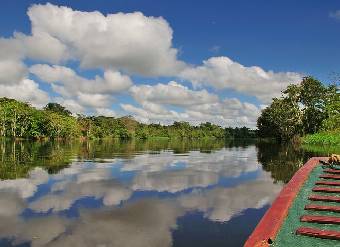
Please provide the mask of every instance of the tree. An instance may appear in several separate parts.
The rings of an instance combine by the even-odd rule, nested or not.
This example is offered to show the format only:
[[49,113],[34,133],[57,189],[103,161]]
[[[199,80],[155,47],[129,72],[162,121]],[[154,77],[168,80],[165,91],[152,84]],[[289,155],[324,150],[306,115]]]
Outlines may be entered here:
[[280,140],[286,141],[294,136],[314,133],[321,130],[324,121],[328,118],[330,114],[327,114],[327,108],[329,103],[335,94],[334,87],[332,86],[327,87],[317,80],[311,77],[304,77],[301,83],[297,85],[289,85],[286,90],[283,91],[282,97],[278,99],[274,99],[271,105],[262,111],[261,115],[257,121],[258,132],[260,137],[275,137]]
[[272,104],[267,108],[263,111],[257,122],[257,126],[259,130],[260,135],[264,137],[268,137],[271,135],[281,141],[287,141],[297,135],[301,134],[302,130],[302,117],[301,112],[297,104],[293,102],[288,99],[281,98],[281,99],[274,98]]
[[78,122],[80,126],[82,134],[82,136],[89,138],[92,136],[93,128],[94,123],[93,122],[91,118],[89,117],[84,116],[79,114],[78,117]]
[[334,130],[339,130],[340,128],[340,93],[338,88],[338,91],[336,87],[334,84],[330,90],[333,90],[334,93],[331,93],[331,95],[327,104],[325,108],[327,117],[322,123],[322,128],[327,131]]
[[63,115],[70,116],[72,113],[64,107],[61,105],[57,103],[48,103],[44,108],[44,110],[53,112]]
[[300,87],[301,93],[299,102],[303,105],[303,119],[304,133],[307,134],[314,133],[320,130],[322,125],[322,121],[327,117],[325,110],[326,104],[330,96],[328,92],[329,92],[330,88],[325,87],[321,82],[311,77],[305,77],[302,81]]
[[223,129],[222,127],[209,122],[203,123],[198,126],[194,126],[187,122],[175,122],[171,125],[167,126],[153,123],[151,124],[143,124],[138,122],[130,116],[118,118],[101,116],[89,116],[79,115],[75,117],[67,110],[62,106],[56,103],[50,103],[42,110],[37,109],[25,103],[14,100],[15,99],[0,98],[0,137],[21,138],[62,138],[64,139],[82,136],[88,138],[116,138],[125,139],[133,137],[141,139],[146,139],[150,137],[181,138],[186,138],[190,139],[197,138],[211,138],[220,139],[234,137],[239,138],[247,137],[254,133],[246,127],[232,129],[234,128]]
[[257,120],[258,136],[262,138],[275,137],[273,138],[280,139],[280,134],[278,128],[272,118],[272,107],[268,107],[264,109],[263,109],[261,114]]

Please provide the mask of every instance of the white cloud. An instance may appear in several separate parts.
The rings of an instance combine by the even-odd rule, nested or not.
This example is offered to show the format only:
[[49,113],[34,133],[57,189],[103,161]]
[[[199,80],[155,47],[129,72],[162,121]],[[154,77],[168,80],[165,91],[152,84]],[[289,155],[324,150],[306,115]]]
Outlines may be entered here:
[[80,92],[90,94],[112,94],[121,92],[127,90],[132,84],[132,82],[128,76],[124,75],[117,71],[105,71],[103,77],[97,76],[93,79],[88,79],[77,75],[75,71],[70,68],[56,65],[52,66],[45,64],[37,64],[30,67],[30,72],[37,76],[42,80],[46,82],[54,84],[54,89],[64,96],[69,97],[67,96],[76,95]]
[[154,86],[148,85],[133,86],[130,90],[131,94],[136,101],[143,105],[144,103],[149,102],[157,104],[165,104],[177,106],[183,106],[198,105],[208,103],[213,103],[218,101],[217,95],[211,94],[204,90],[198,91],[194,91],[174,81],[172,81],[167,84],[158,84]]
[[208,121],[225,126],[242,126],[255,127],[257,118],[260,112],[260,108],[253,104],[246,102],[242,102],[235,98],[228,98],[213,104],[206,104],[199,106],[192,106],[186,111],[191,118],[195,121],[200,122],[204,122]]
[[301,74],[290,72],[282,72],[276,73],[272,71],[266,71],[259,67],[258,66],[246,67],[226,57],[213,57],[203,62],[203,65],[185,69],[179,76],[192,82],[194,86],[199,86],[206,85],[214,87],[218,89],[224,89],[226,88],[235,90],[239,92],[254,96],[264,102],[268,102],[274,97],[279,96],[281,91],[289,84],[299,82],[302,78]]
[[40,89],[38,84],[32,80],[26,79],[22,79],[18,84],[8,85],[4,85],[0,84],[0,97],[5,97],[12,98],[26,102],[32,103],[33,106],[40,107],[44,106],[49,100],[49,95],[44,91]]
[[60,104],[64,106],[67,109],[74,113],[84,113],[86,112],[86,108],[77,102],[76,100],[72,99],[65,99],[61,97],[57,97],[53,100]]
[[25,65],[20,61],[16,60],[1,60],[0,58],[0,85],[10,85],[15,84],[20,81],[23,80],[27,73],[27,69]]
[[14,39],[8,39],[0,38],[0,84],[4,84],[9,85],[15,84],[24,79],[27,74],[27,69],[25,64],[20,60],[23,58],[22,49],[19,42]]
[[81,104],[85,106],[93,107],[98,108],[104,108],[110,105],[111,99],[112,98],[108,95],[98,94],[90,94],[78,93],[78,99]]
[[[144,109],[145,108],[136,107],[130,104],[120,104],[123,110],[129,113],[133,114],[134,117],[139,121],[145,123],[155,123],[170,124],[174,122],[172,121],[177,121],[186,120],[188,116],[187,115],[186,113],[178,113],[177,111],[169,110],[166,109],[158,105],[153,104],[145,105],[148,107]],[[153,111],[150,110],[153,109]]]
[[172,30],[166,20],[161,17],[148,17],[139,12],[125,14],[123,13],[109,14],[105,16],[99,12],[88,12],[76,11],[66,7],[60,7],[50,4],[44,5],[34,5],[29,8],[28,13],[32,26],[32,33],[46,33],[56,38],[69,47],[73,52],[72,56],[80,60],[82,67],[121,69],[134,73],[145,75],[172,75],[179,71],[185,64],[177,60],[177,50],[172,47]]
[[19,42],[22,49],[23,54],[31,59],[53,63],[59,63],[65,61],[70,58],[70,55],[65,44],[61,43],[59,40],[45,32],[35,31],[31,36],[20,33],[14,33],[14,37],[18,43]]
[[109,110],[109,107],[113,99],[112,95],[127,91],[132,84],[131,80],[128,76],[124,75],[117,71],[105,71],[103,77],[97,76],[93,79],[89,79],[79,76],[73,69],[63,66],[55,65],[51,66],[46,64],[37,64],[30,67],[30,72],[38,77],[45,82],[50,83],[53,90],[62,96],[57,100],[62,104],[73,112],[77,113],[86,111],[90,108],[93,108],[95,112],[112,115],[114,112]]
[[[259,107],[247,102],[242,102],[235,98],[220,100],[218,96],[205,90],[192,90],[176,82],[172,81],[167,84],[145,85],[134,86],[130,88],[130,92],[133,98],[139,103],[141,107],[130,105],[132,104],[121,104],[122,109],[132,114],[140,121],[147,123],[157,123],[170,124],[174,121],[187,121],[196,125],[202,122],[212,122],[219,125],[226,126],[235,126],[242,125],[252,127],[256,126],[256,119],[260,112]],[[181,112],[167,109],[170,106],[181,107]]]
[[40,89],[38,84],[32,80],[28,79],[27,78],[28,71],[26,65],[21,61],[24,57],[23,53],[24,49],[17,40],[13,39],[6,39],[0,38],[0,97],[5,97],[12,98],[26,102],[32,103],[35,106],[40,107],[47,103],[49,98],[48,93]]
[[240,126],[255,127],[257,118],[260,113],[260,108],[248,102],[242,102],[235,98],[220,100],[216,103],[196,104],[195,105],[183,106],[183,112],[179,112],[167,109],[161,105],[147,102],[142,103],[142,107],[137,107],[130,104],[120,104],[123,110],[133,115],[138,120],[145,123],[154,123],[171,124],[175,121],[187,121],[195,125],[205,122],[211,122],[218,125],[225,126]]
[[[133,85],[131,78],[126,74],[152,77],[161,76],[169,76],[190,81],[194,87],[213,87],[219,89],[231,89],[241,93],[257,97],[264,104],[268,104],[272,97],[278,96],[289,83],[296,83],[302,78],[299,73],[266,71],[258,66],[246,67],[226,57],[212,57],[199,66],[190,66],[177,58],[178,50],[172,45],[173,31],[168,22],[161,17],[149,17],[139,12],[129,13],[117,13],[105,15],[97,11],[91,12],[77,11],[67,7],[60,7],[49,3],[44,5],[32,5],[27,12],[31,22],[31,34],[14,33],[12,38],[0,38],[0,95],[30,102],[36,106],[43,106],[49,99],[48,93],[41,90],[36,82],[28,79],[28,70],[24,60],[29,58],[33,63],[29,71],[44,82],[49,83],[53,91],[61,96],[51,98],[76,113],[91,113],[101,115],[115,116],[116,114],[110,107],[116,94],[128,92],[140,106],[135,106],[130,103],[121,104],[122,109],[135,115],[138,120],[146,123],[157,122],[169,124],[175,121],[188,121],[194,124],[208,121],[225,126],[245,125],[253,128],[259,112],[259,107],[236,99],[222,99],[205,89],[193,90],[174,81],[165,84],[147,85]],[[102,72],[91,78],[76,72],[77,68],[72,69],[61,65],[71,61],[79,64],[82,69],[95,68]],[[220,48],[214,45],[211,50],[216,53]],[[335,19],[338,11],[331,14]]]

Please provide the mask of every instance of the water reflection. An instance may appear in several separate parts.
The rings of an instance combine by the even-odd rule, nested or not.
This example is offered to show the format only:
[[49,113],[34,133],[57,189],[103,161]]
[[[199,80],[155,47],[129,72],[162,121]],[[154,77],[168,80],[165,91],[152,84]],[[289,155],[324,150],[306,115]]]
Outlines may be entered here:
[[154,141],[150,142],[120,142],[112,140],[108,141],[74,142],[34,142],[1,142],[0,185],[0,246],[22,245],[35,246],[149,246],[199,246],[241,246],[246,238],[282,187],[292,174],[307,158],[310,154],[301,150],[264,144],[211,142],[207,141],[197,142]]

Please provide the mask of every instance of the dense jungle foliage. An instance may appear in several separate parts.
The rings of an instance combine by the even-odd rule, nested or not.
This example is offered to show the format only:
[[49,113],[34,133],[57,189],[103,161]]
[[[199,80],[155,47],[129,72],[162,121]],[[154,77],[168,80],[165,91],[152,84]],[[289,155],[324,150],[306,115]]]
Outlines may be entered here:
[[72,113],[59,104],[55,103],[49,103],[41,110],[32,107],[27,103],[20,102],[14,99],[0,98],[0,136],[17,139],[37,139],[46,138],[57,139],[64,138],[62,139],[81,137],[90,139],[103,138],[118,138],[122,139],[135,138],[141,139],[156,138],[187,138],[191,139],[204,138],[214,138],[218,139],[225,138],[254,138],[256,135],[255,131],[245,127],[239,128],[224,128],[208,122],[200,124],[199,126],[193,126],[186,122],[175,122],[171,125],[167,126],[159,124],[144,124],[138,122],[130,116],[121,117],[119,118],[100,116],[89,116],[79,115],[75,117]]
[[307,143],[327,143],[331,144],[340,143],[340,93],[335,84],[327,86],[312,77],[305,77],[299,85],[290,84],[282,93],[281,98],[274,98],[271,104],[263,110],[257,121],[258,133],[259,137],[273,137],[280,141],[287,142],[305,135],[304,141]]

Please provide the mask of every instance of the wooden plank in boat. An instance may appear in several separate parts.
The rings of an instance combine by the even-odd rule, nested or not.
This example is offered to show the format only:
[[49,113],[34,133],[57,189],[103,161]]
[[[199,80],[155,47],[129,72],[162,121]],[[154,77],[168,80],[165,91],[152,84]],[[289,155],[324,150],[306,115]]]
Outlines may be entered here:
[[296,234],[301,235],[319,238],[325,239],[340,240],[340,233],[339,231],[327,230],[323,230],[315,228],[305,227],[301,227],[296,230]]
[[340,212],[340,206],[329,206],[314,204],[310,204],[305,206],[305,210],[309,210],[322,211],[339,212]]
[[300,221],[303,222],[315,223],[324,224],[340,224],[340,217],[321,216],[308,215],[305,215],[300,217]]
[[340,182],[332,181],[318,181],[314,184],[318,185],[322,185],[335,186],[340,186]]
[[327,174],[323,174],[318,177],[320,178],[327,179],[331,179],[340,180],[340,175]]
[[318,192],[333,193],[340,193],[340,188],[324,187],[315,187],[311,190],[314,192]]
[[326,196],[316,195],[312,195],[307,199],[314,201],[318,201],[333,202],[340,202],[340,197],[332,196]]
[[340,170],[334,169],[325,169],[324,172],[327,173],[336,174],[340,174]]

